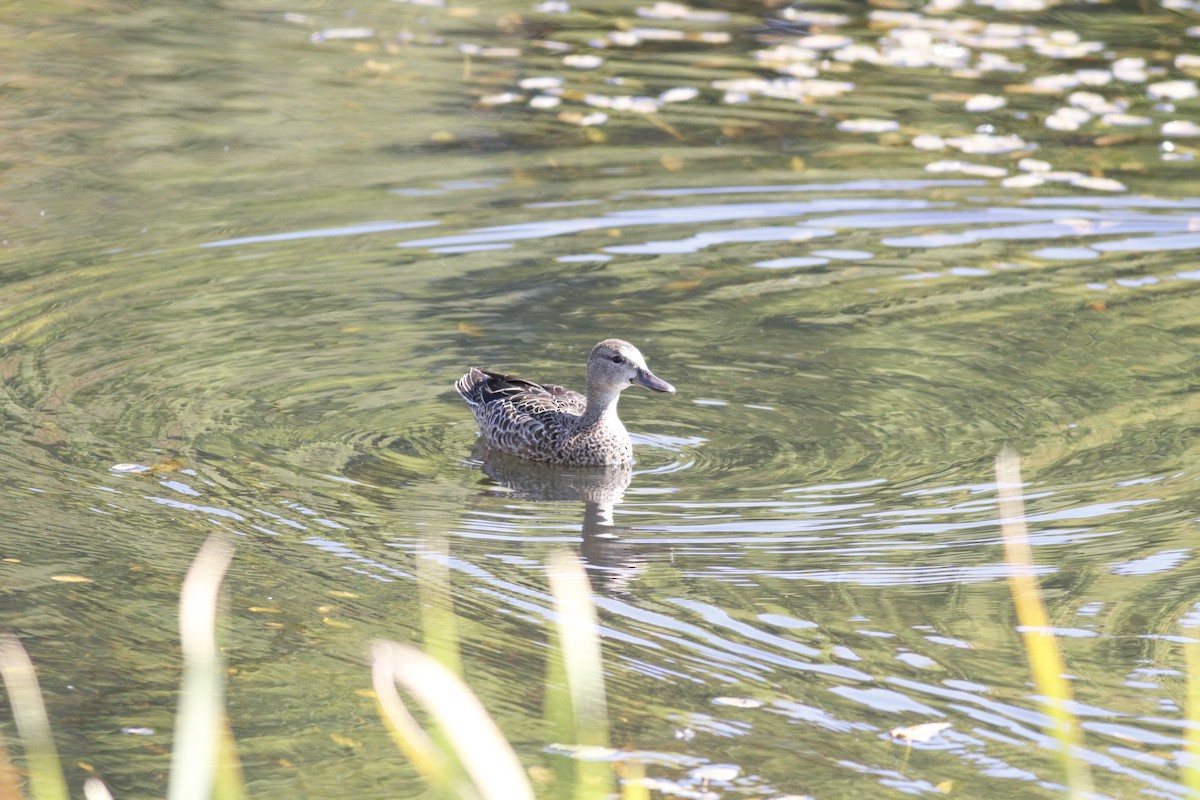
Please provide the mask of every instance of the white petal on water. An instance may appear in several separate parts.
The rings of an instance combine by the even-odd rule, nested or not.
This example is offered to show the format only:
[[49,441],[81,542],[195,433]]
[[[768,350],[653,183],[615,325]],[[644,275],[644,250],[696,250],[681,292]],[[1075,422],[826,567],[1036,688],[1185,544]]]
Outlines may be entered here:
[[1046,181],[1037,173],[1024,173],[1008,177],[1001,181],[1001,185],[1007,188],[1030,188],[1041,185]]
[[659,1],[649,7],[640,7],[635,11],[639,17],[650,19],[673,20],[684,20],[698,22],[719,22],[728,20],[730,15],[726,12],[694,9],[681,3]]
[[1042,160],[1030,158],[1023,158],[1018,161],[1018,168],[1030,172],[1036,172],[1040,173],[1052,171],[1052,165],[1048,162]]
[[831,50],[848,46],[854,42],[850,37],[840,34],[816,34],[801,38],[798,42],[799,46],[815,50]]
[[597,68],[605,63],[602,57],[592,54],[573,54],[565,56],[562,60],[563,64],[572,68],[582,70],[588,70]]
[[710,764],[696,768],[689,773],[693,779],[702,781],[707,783],[712,781],[721,782],[727,782],[737,778],[741,771],[738,766],[726,764]]
[[1167,122],[1162,125],[1161,131],[1164,136],[1185,137],[1195,137],[1200,136],[1200,125],[1191,120],[1173,120]]
[[999,154],[1028,149],[1034,146],[1014,134],[1003,135],[975,134],[970,136],[960,137],[951,137],[945,140],[947,144],[965,153],[974,154]]
[[1003,97],[994,95],[982,94],[978,94],[973,96],[966,101],[964,107],[966,111],[975,113],[995,110],[1003,107],[1007,104],[1007,100]]
[[1075,75],[1083,85],[1092,86],[1103,86],[1112,82],[1113,78],[1112,72],[1108,70],[1096,69],[1081,69],[1076,71]]
[[1068,107],[1060,107],[1045,120],[1045,126],[1053,130],[1066,131],[1074,131],[1091,120],[1092,115],[1083,109]]
[[532,108],[545,110],[546,109],[552,109],[558,107],[562,101],[559,97],[548,95],[541,95],[531,98],[528,104]]
[[1113,113],[1124,110],[1122,106],[1111,102],[1101,95],[1093,92],[1081,91],[1075,91],[1068,96],[1067,101],[1073,107],[1085,110],[1093,114]]
[[1100,121],[1104,124],[1111,126],[1128,127],[1133,127],[1144,126],[1152,124],[1152,120],[1148,117],[1133,115],[1122,113],[1110,113],[1104,115]]
[[926,151],[940,151],[945,149],[946,145],[945,140],[940,136],[933,134],[919,134],[913,138],[912,143],[913,147],[919,150]]
[[1116,79],[1127,82],[1144,82],[1147,78],[1145,58],[1135,57],[1120,58],[1112,64],[1113,75]]
[[1056,74],[1054,75],[1047,75],[1036,78],[1031,82],[1031,86],[1042,91],[1053,91],[1057,92],[1075,88],[1080,84],[1080,80],[1078,76],[1074,74]]
[[1172,80],[1147,85],[1147,94],[1151,99],[1162,100],[1178,100],[1189,99],[1200,96],[1200,92],[1195,81],[1189,80]]
[[336,40],[355,40],[376,38],[376,29],[361,27],[353,28],[332,28],[313,33],[310,37],[310,41],[314,43]]
[[899,130],[899,123],[894,120],[867,118],[845,119],[837,124],[837,129],[844,132],[861,133],[881,133]]
[[508,104],[516,102],[522,99],[523,96],[510,92],[503,93],[481,97],[479,100],[480,104],[491,106]]
[[1070,182],[1072,186],[1100,191],[1115,192],[1122,192],[1127,191],[1125,185],[1118,181],[1109,178],[1086,176],[1083,176]]
[[110,471],[121,473],[137,473],[150,471],[151,467],[136,463],[119,463],[110,467]]
[[693,87],[676,87],[667,90],[661,93],[657,99],[662,103],[668,103],[685,102],[694,99],[699,96],[699,90]]
[[850,22],[850,16],[829,12],[806,10],[793,7],[788,7],[781,10],[779,16],[785,20],[803,23],[818,27],[832,27],[844,25]]
[[563,78],[551,76],[543,76],[527,78],[519,81],[518,86],[523,89],[530,90],[543,90],[559,88],[563,85]]

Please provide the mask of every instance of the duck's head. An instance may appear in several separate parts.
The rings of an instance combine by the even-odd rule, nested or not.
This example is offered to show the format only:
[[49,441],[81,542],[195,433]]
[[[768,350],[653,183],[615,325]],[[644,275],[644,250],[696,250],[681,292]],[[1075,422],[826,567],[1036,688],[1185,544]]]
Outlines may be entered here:
[[676,389],[670,384],[654,375],[648,367],[643,356],[631,343],[618,339],[608,339],[597,344],[590,354],[587,369],[587,377],[589,388],[594,387],[620,391],[634,384],[642,386],[654,392],[674,394]]

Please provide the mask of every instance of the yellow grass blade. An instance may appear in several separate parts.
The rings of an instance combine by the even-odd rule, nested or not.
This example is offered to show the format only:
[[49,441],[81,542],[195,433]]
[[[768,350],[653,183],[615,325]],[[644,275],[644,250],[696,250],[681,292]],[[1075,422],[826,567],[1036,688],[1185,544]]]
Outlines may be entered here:
[[1053,721],[1049,732],[1056,740],[1068,788],[1072,798],[1089,796],[1093,791],[1091,776],[1086,764],[1075,753],[1083,745],[1078,721],[1067,707],[1073,696],[1065,676],[1066,667],[1050,628],[1050,624],[1035,575],[1035,567],[1028,541],[1028,531],[1025,523],[1019,458],[1013,451],[1005,450],[998,455],[995,466],[1005,558],[1009,566],[1009,582],[1026,651],[1037,691],[1048,699],[1045,709]]
[[14,718],[26,755],[30,778],[30,786],[34,800],[68,800],[68,793],[59,759],[54,745],[47,715],[33,665],[17,637],[5,633],[0,638],[0,677],[6,687]]
[[[415,648],[393,642],[377,642],[372,651],[376,680],[375,689],[381,708],[403,706],[403,702],[395,691],[395,683],[412,695],[431,716],[470,778],[478,797],[484,800],[534,800],[533,792],[523,768],[509,744],[474,694],[462,681],[434,658]],[[389,724],[396,727],[396,720],[389,718]],[[472,796],[459,792],[459,797]]]

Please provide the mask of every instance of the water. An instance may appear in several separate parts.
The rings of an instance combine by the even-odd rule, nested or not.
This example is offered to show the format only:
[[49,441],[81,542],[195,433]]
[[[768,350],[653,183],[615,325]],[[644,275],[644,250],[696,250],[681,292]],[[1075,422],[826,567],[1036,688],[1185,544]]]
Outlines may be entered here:
[[[416,564],[448,548],[468,679],[529,766],[557,764],[540,717],[550,607],[543,564],[559,548],[584,555],[602,620],[614,743],[641,755],[679,797],[701,790],[704,765],[736,764],[740,777],[707,786],[717,796],[853,797],[953,790],[973,796],[1055,796],[1058,777],[1023,659],[1000,550],[991,459],[1006,444],[1023,453],[1034,554],[1068,664],[1101,792],[1179,797],[1183,672],[1179,623],[1194,612],[1193,545],[1198,504],[1195,384],[1198,190],[1189,131],[1196,52],[1189,7],[1059,6],[1046,12],[936,3],[911,16],[846,3],[843,21],[745,4],[723,19],[644,20],[632,6],[570,11],[369,3],[354,8],[22,8],[10,64],[0,342],[4,436],[0,441],[1,627],[19,632],[36,663],[73,787],[93,768],[122,797],[162,795],[178,674],[175,607],[180,578],[205,535],[223,529],[238,541],[226,600],[230,714],[252,792],[263,797],[425,794],[384,734],[369,697],[365,653],[373,637],[420,641]],[[636,441],[634,469],[583,475],[479,457],[473,423],[451,385],[473,363],[579,387],[588,348],[609,335],[633,340],[678,396],[626,392],[620,410]],[[908,753],[886,731],[930,720],[954,727]]]

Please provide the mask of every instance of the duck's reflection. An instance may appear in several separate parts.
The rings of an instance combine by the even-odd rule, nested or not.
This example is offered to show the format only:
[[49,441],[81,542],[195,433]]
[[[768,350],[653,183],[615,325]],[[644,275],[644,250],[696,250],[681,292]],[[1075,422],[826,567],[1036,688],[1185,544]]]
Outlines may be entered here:
[[583,502],[581,554],[594,591],[610,595],[624,594],[649,561],[643,552],[621,539],[621,534],[630,528],[614,524],[613,509],[620,502],[633,477],[632,466],[628,463],[608,466],[572,467],[527,461],[488,448],[481,441],[476,444],[473,455],[487,476],[519,497],[536,501]]

